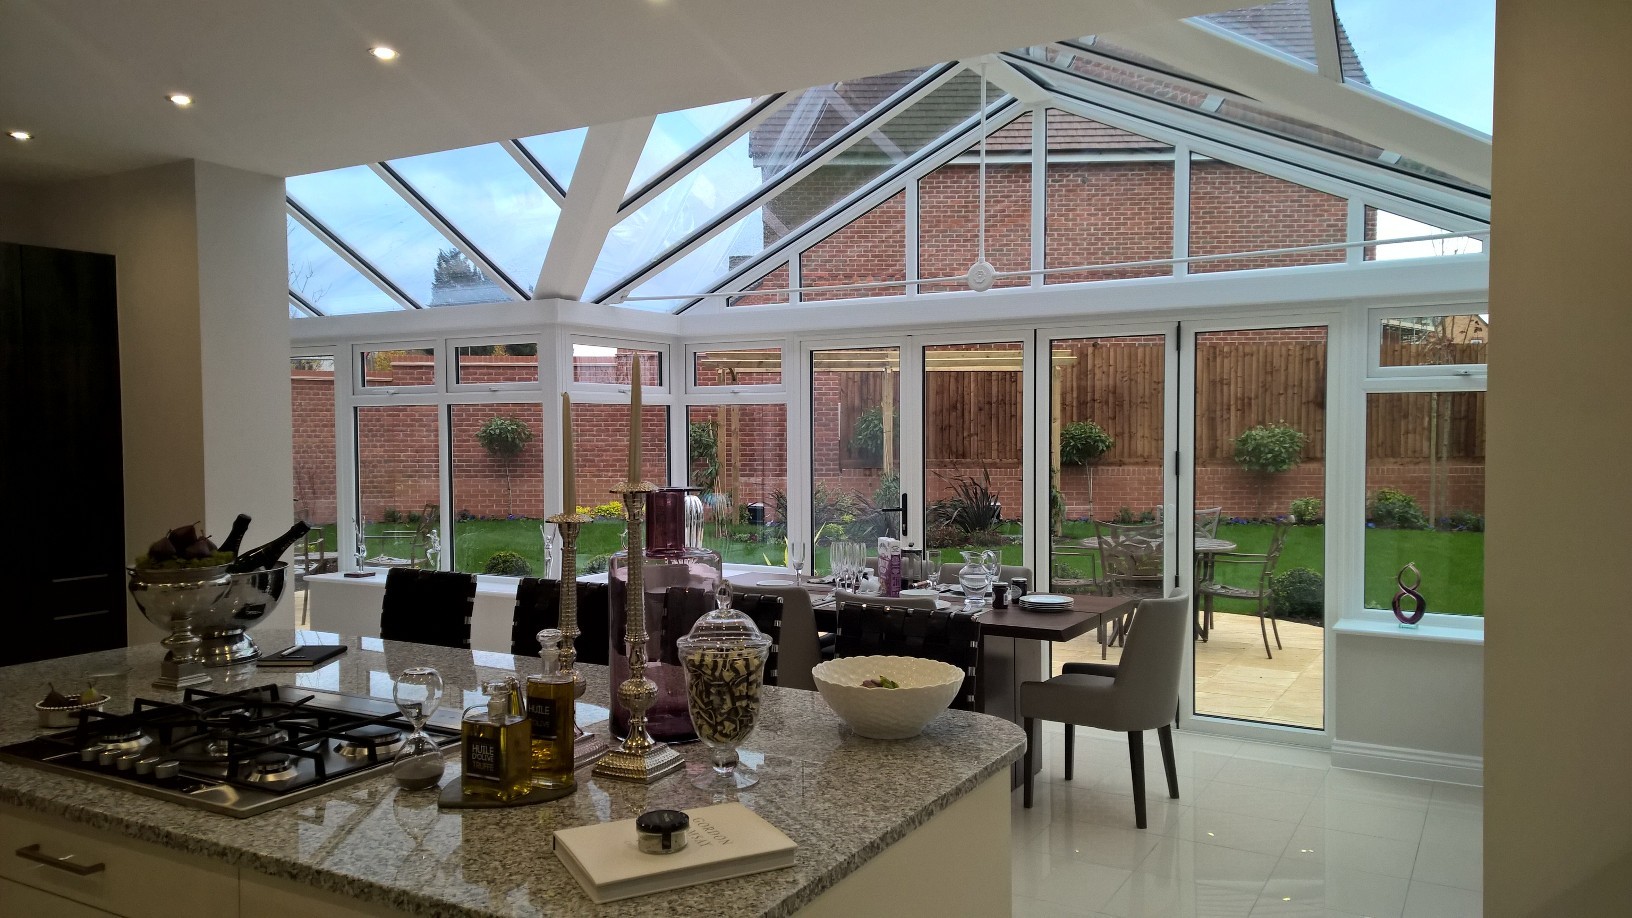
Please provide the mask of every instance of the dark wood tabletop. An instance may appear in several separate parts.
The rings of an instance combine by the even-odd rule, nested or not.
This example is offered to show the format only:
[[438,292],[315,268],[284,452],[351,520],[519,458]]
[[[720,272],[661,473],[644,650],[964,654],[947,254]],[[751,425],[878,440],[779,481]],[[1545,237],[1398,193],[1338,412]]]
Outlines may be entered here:
[[977,614],[976,619],[981,623],[983,635],[1019,638],[1054,642],[1070,640],[1096,628],[1103,617],[1117,615],[1131,610],[1138,600],[1134,597],[1116,596],[1073,595],[1073,610],[1061,612],[1038,612],[1022,609],[1012,603],[1005,609],[989,609]]

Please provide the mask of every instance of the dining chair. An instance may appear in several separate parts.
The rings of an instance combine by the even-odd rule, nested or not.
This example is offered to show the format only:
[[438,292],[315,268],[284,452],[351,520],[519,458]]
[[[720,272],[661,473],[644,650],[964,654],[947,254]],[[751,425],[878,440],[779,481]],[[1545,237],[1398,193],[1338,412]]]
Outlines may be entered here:
[[[1010,565],[1000,565],[998,576],[1001,581],[1006,583],[1015,578],[1023,578],[1033,585],[1032,572],[1029,567]],[[947,562],[942,564],[937,582],[941,584],[959,584],[959,572],[964,565],[960,563]]]
[[883,606],[840,599],[837,606],[838,623],[836,652],[838,657],[878,655],[907,656],[938,660],[956,666],[964,672],[965,679],[950,707],[962,710],[977,710],[977,688],[980,630],[975,614],[958,609],[913,608],[896,605]]
[[[751,604],[763,600],[776,600],[774,650],[777,655],[774,685],[815,691],[816,686],[810,671],[823,660],[810,593],[801,587],[764,587],[735,593],[733,606],[754,615]],[[755,622],[765,631],[764,626],[757,617]]]
[[[1073,777],[1074,725],[1127,733],[1137,828],[1147,828],[1143,732],[1156,728],[1171,799],[1180,798],[1171,734],[1179,699],[1179,680],[1186,637],[1190,627],[1190,595],[1181,594],[1167,598],[1142,600],[1126,638],[1126,645],[1118,664],[1088,663],[1066,664],[1064,673],[1044,681],[1021,683],[1018,707],[1026,734],[1033,735],[1033,723],[1038,718],[1066,724],[1065,779]],[[1023,805],[1030,809],[1033,801],[1033,760],[1035,752],[1030,743],[1025,751]]]
[[1269,633],[1265,626],[1265,616],[1274,632],[1276,649],[1281,649],[1271,586],[1290,526],[1285,520],[1276,523],[1268,548],[1264,553],[1223,552],[1211,555],[1206,570],[1206,578],[1198,584],[1197,591],[1202,600],[1202,614],[1204,618],[1204,632],[1210,633],[1213,627],[1213,603],[1216,598],[1240,600],[1254,603],[1267,657],[1273,659],[1269,644]]
[[474,574],[436,571],[405,567],[390,569],[387,576],[380,619],[380,635],[383,639],[456,648],[469,648],[473,606],[477,583]]
[[[511,654],[518,656],[537,656],[540,650],[536,635],[543,629],[560,627],[559,580],[528,577],[519,582],[512,620]],[[609,592],[606,583],[578,582],[577,587],[579,637],[575,643],[577,661],[586,664],[607,665],[609,661]]]

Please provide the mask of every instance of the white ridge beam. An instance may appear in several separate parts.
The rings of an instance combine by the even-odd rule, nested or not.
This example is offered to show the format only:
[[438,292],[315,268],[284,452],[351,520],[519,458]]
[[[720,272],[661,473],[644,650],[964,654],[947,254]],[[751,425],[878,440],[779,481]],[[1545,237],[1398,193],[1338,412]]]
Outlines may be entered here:
[[1309,0],[1309,12],[1318,71],[1323,77],[1341,83],[1343,79],[1340,51],[1337,35],[1337,24],[1333,0]]
[[604,125],[589,127],[555,232],[553,233],[532,298],[536,300],[554,298],[581,300],[607,234],[618,221],[621,203],[655,119],[652,115]]
[[1416,112],[1353,86],[1333,81],[1316,72],[1293,66],[1197,23],[1179,21],[1104,36],[1108,41],[1163,61],[1183,61],[1188,69],[1204,69],[1200,76],[1242,92],[1287,115],[1335,129],[1489,189],[1491,185],[1491,141],[1477,133]]

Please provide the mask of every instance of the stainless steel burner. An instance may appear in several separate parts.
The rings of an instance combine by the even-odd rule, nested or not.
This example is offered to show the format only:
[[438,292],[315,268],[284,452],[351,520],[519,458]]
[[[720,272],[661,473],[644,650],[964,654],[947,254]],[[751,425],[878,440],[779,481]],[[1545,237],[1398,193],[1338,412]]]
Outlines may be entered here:
[[368,758],[371,748],[377,759],[382,761],[395,754],[405,742],[405,737],[401,730],[382,725],[359,727],[344,736],[334,747],[335,751],[342,756],[349,758]]
[[256,756],[253,762],[252,769],[244,779],[254,783],[278,783],[291,780],[297,777],[299,773],[295,757],[287,754],[269,752]]

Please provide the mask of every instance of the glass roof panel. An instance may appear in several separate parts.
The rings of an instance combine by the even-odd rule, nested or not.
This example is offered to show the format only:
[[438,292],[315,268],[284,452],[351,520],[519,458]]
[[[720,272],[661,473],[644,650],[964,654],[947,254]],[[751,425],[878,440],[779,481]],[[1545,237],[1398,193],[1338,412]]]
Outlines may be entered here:
[[576,128],[521,139],[519,142],[556,182],[564,192],[569,188],[588,128]]
[[326,315],[342,315],[399,310],[403,307],[339,256],[328,246],[292,217],[286,217],[287,229],[289,289]]
[[438,255],[449,243],[433,226],[367,166],[356,166],[290,178],[285,182],[289,196],[343,242],[421,306],[431,303]]
[[[1428,240],[1368,246],[1364,250],[1364,261],[1428,257],[1481,252],[1485,249],[1482,240],[1473,237],[1459,236],[1436,240]],[[1430,224],[1367,205],[1365,212],[1366,239],[1383,241],[1441,234],[1449,232],[1446,228]]]
[[1243,41],[1264,47],[1275,53],[1287,56],[1314,68],[1317,62],[1314,38],[1312,32],[1308,0],[1279,0],[1275,2],[1195,17],[1199,20],[1224,29]]
[[742,99],[657,115],[627,189],[631,192],[643,185],[651,178],[704,143],[732,122],[752,105],[753,99]]
[[1351,40],[1364,67],[1364,81],[1349,75],[1352,82],[1366,82],[1377,91],[1433,114],[1489,135],[1492,129],[1494,53],[1494,0],[1439,0],[1430,4],[1414,0],[1336,0],[1335,8],[1341,28]]
[[532,290],[560,215],[560,208],[498,143],[478,146],[396,160],[389,164],[412,188],[524,290]]
[[[846,82],[836,92],[831,86],[806,91],[794,102],[619,223],[608,237],[588,284],[590,298],[599,297],[625,277],[649,263],[761,187],[850,123],[829,115],[843,108],[859,115],[907,84],[913,72]],[[804,225],[897,164],[914,155],[975,115],[979,106],[980,78],[965,70],[804,178],[778,192],[768,203],[720,232],[730,241],[716,244],[714,239],[630,292],[630,296],[696,293],[711,290],[721,276]],[[819,111],[805,102],[819,92],[828,93]],[[995,106],[1007,97],[989,85],[988,103]],[[683,263],[689,265],[685,271],[672,271]]]

